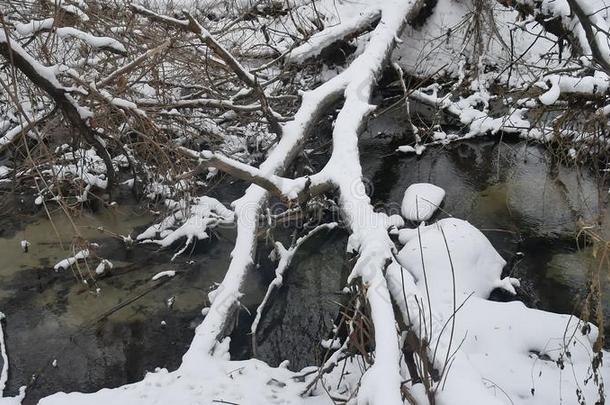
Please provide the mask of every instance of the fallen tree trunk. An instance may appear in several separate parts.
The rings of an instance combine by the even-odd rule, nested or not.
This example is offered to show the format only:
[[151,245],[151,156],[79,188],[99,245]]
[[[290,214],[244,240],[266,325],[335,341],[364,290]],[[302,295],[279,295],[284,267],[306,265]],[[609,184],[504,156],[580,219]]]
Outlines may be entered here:
[[[351,232],[350,243],[361,254],[350,278],[360,277],[368,287],[367,298],[371,306],[375,340],[375,364],[366,372],[359,395],[362,403],[401,404],[400,350],[393,307],[384,274],[387,266],[392,262],[395,248],[387,233],[392,221],[383,214],[375,213],[365,190],[358,152],[358,135],[365,118],[374,109],[368,102],[377,78],[387,61],[407,21],[406,17],[412,10],[412,4],[393,0],[382,7],[381,21],[373,32],[365,50],[344,72],[303,96],[303,102],[293,121],[285,125],[283,138],[260,168],[260,173],[281,174],[301,147],[313,123],[343,91],[346,100],[338,116],[333,134],[333,151],[329,162],[317,176],[337,188],[343,216]],[[253,184],[243,197],[234,203],[238,229],[236,244],[229,269],[222,283],[211,296],[212,305],[204,321],[198,328],[189,352],[184,357],[183,367],[195,367],[200,358],[213,351],[217,341],[229,333],[233,311],[238,306],[241,286],[249,269],[253,265],[260,211],[267,197],[267,191]],[[270,188],[278,188],[272,184]]]

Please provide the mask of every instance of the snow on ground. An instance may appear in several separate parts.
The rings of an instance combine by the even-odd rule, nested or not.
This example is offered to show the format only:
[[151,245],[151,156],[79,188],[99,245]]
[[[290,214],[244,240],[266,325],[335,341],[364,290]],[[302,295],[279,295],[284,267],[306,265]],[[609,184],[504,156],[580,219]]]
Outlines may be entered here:
[[[400,232],[400,242],[405,244],[397,258],[424,293],[421,304],[440,324],[449,325],[440,332],[444,336],[452,335],[452,344],[437,356],[449,358],[459,347],[456,359],[438,396],[438,404],[488,405],[487,397],[472,396],[466,376],[474,376],[500,404],[540,404],[575,403],[576,390],[582,390],[591,404],[597,388],[593,382],[584,383],[590,372],[596,328],[572,317],[529,309],[519,302],[500,303],[487,300],[492,290],[501,287],[514,295],[518,280],[500,277],[505,263],[482,233],[464,220],[446,219],[434,224]],[[309,381],[282,367],[273,368],[258,360],[232,361],[228,359],[228,339],[215,346],[215,355],[207,355],[209,334],[199,327],[199,345],[204,349],[188,351],[181,367],[172,373],[162,368],[149,374],[140,382],[91,394],[57,393],[41,400],[42,405],[131,404],[200,404],[225,403],[254,404],[281,403],[333,403],[324,391],[314,390],[315,397],[300,397]],[[462,56],[473,57],[472,50],[464,48],[464,24],[472,11],[465,1],[439,0],[435,12],[421,28],[408,28],[403,36],[404,43],[394,55],[407,71],[424,76],[440,68],[457,75],[463,73]],[[200,197],[189,207],[176,205],[172,214],[140,235],[138,239],[166,247],[186,236],[188,245],[192,240],[208,238],[207,228],[236,221],[246,230],[254,229],[253,235],[243,231],[233,254],[232,267],[248,268],[256,228],[214,199]],[[541,28],[525,22],[522,30],[507,31],[515,26],[516,13],[498,7],[494,12],[500,38],[513,37],[515,55],[529,49],[522,62],[540,63],[541,53],[547,51],[552,42],[539,36]],[[489,96],[483,77],[471,87],[475,95],[455,102],[453,109],[474,135],[504,129],[507,120],[488,117]],[[432,185],[416,184],[406,190],[402,211],[407,220],[429,220],[444,197],[444,190]],[[554,103],[562,92],[588,92],[607,89],[608,77],[593,77],[582,82],[566,76],[550,76],[543,79],[550,84],[540,99],[544,104]],[[74,155],[75,164],[62,167],[58,173],[80,178],[88,184],[105,188],[102,169],[82,172],[101,163],[91,151],[85,155],[93,161],[85,164]],[[292,126],[287,123],[285,136],[266,164],[270,172],[280,171],[284,164],[285,149],[301,139],[298,116]],[[302,116],[314,115],[316,95],[342,91],[346,85],[343,75],[334,84],[323,86],[304,96]],[[253,185],[246,197],[235,205],[235,212],[257,213],[266,193]],[[495,37],[488,43],[485,63],[506,62],[508,58],[504,45]],[[345,26],[370,20],[370,16],[354,13],[360,6],[348,7],[352,2],[338,2]],[[85,37],[79,32],[64,30],[64,36],[76,37],[95,46],[112,46],[121,52],[122,45],[107,38]],[[213,319],[226,303],[238,302],[239,291],[220,292],[209,316]],[[362,238],[363,250],[387,249],[383,244],[363,231],[357,235]],[[347,394],[358,388],[358,367],[352,364],[353,374],[341,381]],[[83,251],[55,265],[62,268],[88,256]],[[513,110],[511,126],[526,126],[520,110]],[[40,29],[46,22],[21,27],[26,33]],[[241,272],[230,271],[227,279],[237,285]],[[336,25],[335,33],[341,33],[341,21],[330,18],[326,26]],[[0,398],[0,405],[17,404],[21,399]],[[532,76],[515,74],[512,80],[529,81]],[[353,120],[351,116],[338,122],[349,129]],[[206,1],[221,10],[230,3]],[[357,100],[355,110],[371,107]],[[350,69],[349,76],[358,76],[360,69]],[[324,1],[328,9],[335,7],[335,1]],[[414,395],[420,399],[420,386],[413,389]],[[329,42],[319,35],[311,41]],[[395,325],[383,322],[393,334]],[[417,152],[415,147],[403,147],[404,151]],[[238,3],[245,7],[252,4],[245,0]],[[438,103],[435,93],[427,97]],[[605,365],[601,370],[605,377],[608,370]],[[178,2],[185,5],[193,2],[186,0]],[[370,376],[387,377],[382,373]],[[374,379],[367,386],[376,386]]]
[[93,394],[74,393],[70,394],[58,393],[41,400],[39,405],[104,405],[111,404],[140,405],[183,404],[187,405],[234,403],[242,405],[283,404],[332,404],[332,401],[314,397],[313,401],[301,399],[300,393],[305,390],[306,383],[295,379],[296,374],[283,367],[273,368],[258,360],[234,361],[227,361],[229,338],[223,342],[222,349],[213,356],[197,359],[198,367],[181,367],[172,373],[163,368],[147,374],[144,380],[115,389],[105,389]]
[[442,202],[445,196],[445,191],[440,187],[427,183],[419,183],[411,185],[406,189],[402,203],[401,210],[403,216],[407,219],[413,221],[425,221],[431,218]]
[[[514,294],[513,283],[517,282],[513,279],[499,280],[503,268],[506,263],[483,234],[477,229],[466,221],[453,218],[439,220],[431,225],[418,228],[411,238],[401,250],[397,256],[399,263],[413,275],[418,283],[422,282],[427,279],[428,286],[432,286],[428,294],[433,302],[448,304],[452,301],[454,287],[459,298],[466,297],[471,294],[486,299],[494,288],[503,287]],[[455,275],[455,288],[452,282],[452,264]]]
[[[500,278],[505,263],[484,235],[466,221],[452,218],[441,220],[434,224],[420,227],[412,234],[398,255],[398,262],[415,277],[417,285],[425,292],[421,302],[425,313],[430,311],[435,320],[447,326],[442,333],[446,337],[453,336],[452,343],[466,357],[454,362],[449,372],[444,390],[439,393],[438,404],[478,404],[469,394],[460,390],[465,367],[471,366],[480,376],[481,381],[501,403],[520,404],[559,404],[562,398],[567,403],[577,403],[577,390],[581,390],[588,403],[594,403],[598,387],[589,379],[594,355],[592,348],[598,333],[597,328],[569,315],[561,315],[527,308],[522,302],[492,302],[487,299],[493,289],[501,288],[514,295],[519,282],[515,278]],[[608,365],[600,368],[602,378],[610,375]],[[448,353],[438,353],[443,359]],[[457,399],[456,392],[463,392]]]

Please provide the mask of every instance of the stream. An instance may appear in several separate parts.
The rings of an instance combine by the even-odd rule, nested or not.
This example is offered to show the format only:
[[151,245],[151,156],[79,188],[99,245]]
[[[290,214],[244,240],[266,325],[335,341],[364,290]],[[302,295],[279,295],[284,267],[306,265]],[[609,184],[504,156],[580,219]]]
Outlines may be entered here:
[[[41,215],[21,221],[0,219],[0,258],[0,310],[8,316],[4,323],[11,366],[6,395],[15,394],[20,386],[29,385],[25,404],[35,404],[41,397],[59,391],[94,391],[140,380],[146,372],[158,367],[177,368],[202,318],[201,310],[207,303],[206,293],[221,281],[231,257],[233,230],[224,230],[210,240],[199,242],[191,254],[170,262],[172,250],[160,251],[154,246],[137,245],[128,250],[116,235],[125,235],[155,220],[150,212],[128,203],[79,217],[75,224],[82,236],[100,244],[95,254],[111,260],[115,266],[108,276],[100,277],[95,288],[84,284],[70,271],[53,271],[53,264],[69,255],[73,228],[61,212],[52,213],[53,223]],[[567,166],[545,149],[522,141],[475,140],[429,149],[421,156],[397,154],[394,150],[399,143],[393,131],[400,132],[405,122],[389,117],[395,124],[379,128],[371,124],[361,140],[362,161],[373,203],[381,209],[396,210],[406,187],[415,182],[430,182],[447,190],[444,205],[434,219],[453,216],[467,220],[482,230],[502,256],[509,262],[506,273],[523,281],[517,297],[491,296],[497,300],[520,299],[530,306],[556,312],[579,313],[578,307],[588,287],[587,275],[593,258],[591,248],[578,249],[575,237],[580,224],[601,221],[603,237],[610,238],[610,220],[605,214],[607,186],[585,168]],[[257,334],[257,357],[275,366],[288,359],[292,370],[320,363],[325,353],[319,342],[328,337],[342,301],[342,290],[349,271],[345,250],[348,236],[342,229],[323,233],[303,244],[285,278],[284,285],[272,298]],[[268,258],[269,247],[262,238],[259,249],[259,266],[249,277],[231,344],[231,357],[238,359],[252,356],[250,323],[268,284],[273,277],[274,265]],[[177,270],[175,278],[152,281],[152,276],[164,270]],[[236,183],[227,194],[231,197],[243,190],[243,184]],[[31,244],[28,254],[21,251],[19,242],[26,238]],[[604,283],[604,307],[609,315],[608,284]]]

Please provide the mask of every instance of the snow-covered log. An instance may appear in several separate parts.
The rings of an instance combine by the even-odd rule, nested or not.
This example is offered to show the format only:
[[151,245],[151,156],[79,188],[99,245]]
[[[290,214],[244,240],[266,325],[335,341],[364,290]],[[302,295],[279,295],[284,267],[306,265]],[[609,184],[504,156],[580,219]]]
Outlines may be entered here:
[[299,64],[304,62],[308,59],[316,57],[330,46],[341,40],[346,40],[354,37],[369,29],[379,21],[381,9],[377,8],[373,8],[361,11],[358,15],[344,21],[337,25],[326,28],[310,37],[305,43],[292,50],[285,58],[288,63],[292,63]]

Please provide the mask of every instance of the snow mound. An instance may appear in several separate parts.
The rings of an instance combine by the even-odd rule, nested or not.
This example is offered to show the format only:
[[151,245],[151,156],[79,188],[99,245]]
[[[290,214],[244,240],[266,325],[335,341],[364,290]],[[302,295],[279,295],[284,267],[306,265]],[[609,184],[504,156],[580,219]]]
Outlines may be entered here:
[[[482,233],[466,221],[449,217],[429,226],[421,226],[404,235],[406,244],[397,256],[397,261],[414,277],[422,296],[418,298],[425,314],[430,313],[435,323],[446,326],[433,332],[430,338],[433,346],[440,339],[454,344],[439,349],[437,356],[451,362],[451,368],[442,389],[438,392],[437,403],[455,405],[488,404],[489,400],[474,394],[464,389],[464,382],[478,379],[489,394],[502,403],[517,405],[569,403],[578,403],[578,394],[587,399],[585,403],[594,403],[597,396],[598,383],[608,376],[609,367],[604,364],[591,371],[597,361],[593,346],[598,334],[596,327],[573,316],[557,314],[528,308],[521,302],[494,302],[487,299],[494,288],[501,288],[513,294],[519,283],[515,278],[500,278],[505,262]],[[451,360],[453,351],[456,356]]]
[[410,185],[406,190],[403,198],[401,210],[404,217],[409,220],[416,221],[424,221],[429,219],[434,213],[444,198],[445,192],[442,188],[428,183],[418,183]]
[[285,368],[273,368],[258,360],[253,359],[245,361],[229,361],[223,357],[229,354],[224,352],[221,356],[198,358],[199,367],[182,367],[170,373],[167,369],[158,369],[154,372],[148,373],[142,381],[112,389],[103,389],[95,393],[57,393],[42,399],[39,405],[103,405],[111,403],[118,405],[189,404],[302,404],[307,402],[299,395],[306,389],[306,382],[294,378],[296,374]]
[[455,278],[455,288],[457,296],[466,295],[472,295],[486,299],[494,288],[501,287],[514,294],[514,286],[519,282],[514,279],[500,279],[502,270],[506,263],[483,234],[468,222],[460,219],[448,218],[431,225],[418,228],[419,237],[411,237],[399,253],[397,257],[399,263],[415,277],[418,284],[425,279],[430,287],[429,292],[433,301],[447,302],[453,300],[453,292],[452,271]]

